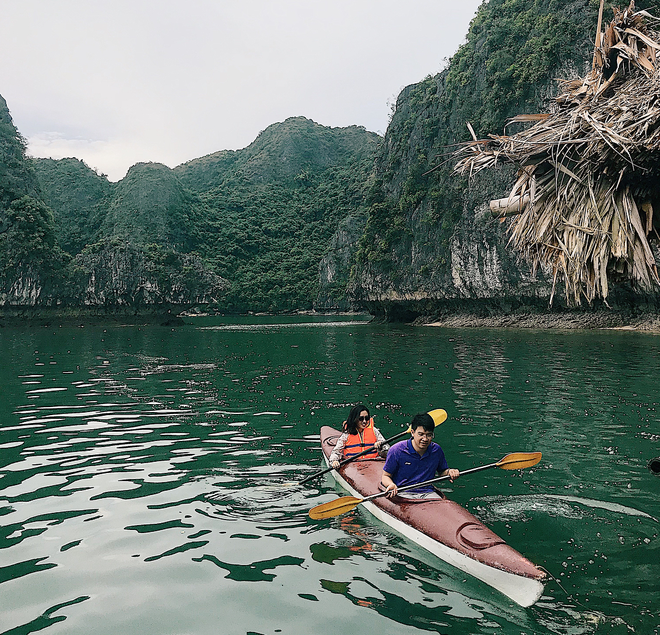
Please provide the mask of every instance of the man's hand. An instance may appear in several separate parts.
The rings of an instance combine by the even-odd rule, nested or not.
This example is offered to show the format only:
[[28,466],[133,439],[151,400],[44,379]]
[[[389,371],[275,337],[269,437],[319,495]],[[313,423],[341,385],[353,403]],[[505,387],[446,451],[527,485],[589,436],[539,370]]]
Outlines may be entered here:
[[396,485],[393,481],[390,474],[383,472],[381,479],[381,483],[385,488],[386,493],[387,491],[387,497],[392,498],[397,495],[398,489]]
[[451,482],[452,482],[460,476],[460,471],[456,469],[448,469],[447,472]]
[[398,491],[398,489],[396,485],[392,482],[391,484],[387,486],[385,491],[387,492],[386,497],[388,498],[392,498],[396,496]]

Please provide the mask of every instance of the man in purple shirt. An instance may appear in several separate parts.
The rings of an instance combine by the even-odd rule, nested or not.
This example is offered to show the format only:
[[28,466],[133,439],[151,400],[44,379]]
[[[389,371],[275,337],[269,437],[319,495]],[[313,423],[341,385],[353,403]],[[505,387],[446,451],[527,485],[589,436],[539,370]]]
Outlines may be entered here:
[[[440,476],[448,475],[452,483],[460,474],[458,469],[449,469],[444,453],[439,445],[433,442],[435,424],[432,417],[428,413],[415,415],[411,424],[411,439],[397,443],[390,448],[383,470],[382,483],[391,499],[397,494],[398,487],[420,483],[435,477],[438,472]],[[435,492],[431,484],[423,487],[405,491],[407,496],[422,497],[433,496]]]

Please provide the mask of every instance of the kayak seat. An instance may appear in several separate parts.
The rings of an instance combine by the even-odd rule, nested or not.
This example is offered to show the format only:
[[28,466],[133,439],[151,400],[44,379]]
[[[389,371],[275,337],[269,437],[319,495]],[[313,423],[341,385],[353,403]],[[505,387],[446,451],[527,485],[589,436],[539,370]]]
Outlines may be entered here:
[[331,447],[335,447],[339,438],[340,434],[335,436],[331,436],[325,439],[324,443],[329,446]]
[[483,550],[506,542],[485,526],[472,522],[466,522],[459,527],[456,533],[456,537],[459,543],[465,547],[471,549]]

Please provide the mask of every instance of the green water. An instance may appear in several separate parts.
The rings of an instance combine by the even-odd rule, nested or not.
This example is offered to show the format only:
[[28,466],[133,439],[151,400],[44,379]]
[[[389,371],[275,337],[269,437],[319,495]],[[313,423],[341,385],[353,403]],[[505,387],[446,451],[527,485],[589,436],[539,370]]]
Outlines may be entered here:
[[[657,379],[660,375],[660,336],[630,332],[531,332],[393,327],[327,318],[227,320],[200,318],[182,327],[37,328],[0,330],[0,633],[65,635],[260,634],[406,634],[428,632],[461,634],[660,633],[659,573],[660,479],[646,468],[648,460],[660,455]],[[338,424],[357,400],[370,405],[380,428],[388,437],[403,429],[415,412],[444,407],[450,415],[436,436],[453,466],[462,469],[493,462],[514,451],[543,451],[541,464],[522,473],[495,470],[467,476],[445,490],[530,559],[554,575],[537,605],[526,609],[421,550],[361,510],[323,522],[309,520],[308,509],[338,496],[330,477],[302,487],[289,484],[319,469],[318,427]]]

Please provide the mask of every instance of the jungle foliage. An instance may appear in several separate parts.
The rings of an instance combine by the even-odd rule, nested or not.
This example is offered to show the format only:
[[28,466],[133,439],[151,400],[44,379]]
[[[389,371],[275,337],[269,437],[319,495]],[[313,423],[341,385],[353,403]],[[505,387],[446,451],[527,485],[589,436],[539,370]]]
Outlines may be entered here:
[[[600,0],[490,0],[482,4],[471,24],[466,39],[443,72],[404,89],[397,100],[396,109],[376,161],[376,178],[370,196],[369,218],[357,256],[359,267],[384,271],[399,270],[408,263],[413,237],[422,238],[417,230],[420,220],[432,226],[436,253],[435,264],[441,269],[456,224],[463,213],[463,193],[469,181],[451,174],[452,164],[447,160],[456,143],[471,139],[466,123],[470,122],[478,136],[502,132],[509,117],[526,112],[539,112],[548,96],[555,93],[556,79],[579,77],[591,60]],[[657,12],[657,2],[638,2],[636,6]],[[607,16],[618,3],[607,0],[605,4]]]
[[13,200],[6,211],[7,230],[0,235],[0,286],[5,292],[18,280],[48,280],[49,285],[61,291],[68,275],[67,266],[71,259],[69,255],[60,248],[56,240],[54,219],[51,211],[45,204],[28,195]]
[[106,177],[89,168],[83,161],[73,158],[66,158],[61,160],[43,159],[35,160],[34,165],[42,199],[53,212],[57,240],[62,249],[73,255],[79,253],[85,246],[96,239],[99,227],[104,218],[113,188]]
[[12,201],[25,195],[35,195],[38,189],[34,172],[31,165],[26,159],[26,141],[14,126],[11,116],[4,98],[0,94],[0,231],[6,223],[3,214],[10,205]]
[[307,171],[285,184],[275,182],[265,186],[244,183],[233,178],[203,196],[208,212],[199,228],[200,250],[216,273],[229,281],[231,285],[221,303],[229,311],[281,311],[312,308],[318,294],[319,264],[340,221],[362,205],[363,195],[372,165],[368,158],[352,164],[330,168],[316,175]]
[[[137,267],[157,288],[174,290],[183,285],[196,297],[215,297],[218,310],[232,312],[311,309],[319,289],[318,267],[341,220],[361,209],[379,137],[359,127],[327,128],[299,116],[268,127],[244,150],[219,152],[171,169],[159,163],[141,163],[133,166],[119,183],[112,183],[77,159],[32,159],[43,199],[54,211],[49,215],[51,244],[74,257],[69,267],[71,278],[80,281],[91,275],[105,285],[122,285],[101,270],[113,267],[124,274]],[[124,296],[113,291],[105,295],[123,301]],[[197,278],[209,287],[206,294],[196,282]],[[349,272],[337,283],[345,289]],[[127,286],[136,289],[137,280]]]
[[[321,126],[304,117],[295,117],[264,129],[250,146],[240,151],[215,153],[175,168],[174,172],[185,186],[197,193],[204,211],[199,217],[196,233],[196,248],[216,274],[229,281],[229,287],[221,298],[218,308],[227,311],[285,311],[312,308],[319,291],[319,264],[340,221],[362,207],[376,148],[381,140],[361,127],[333,128]],[[348,271],[340,283],[345,291]]]

